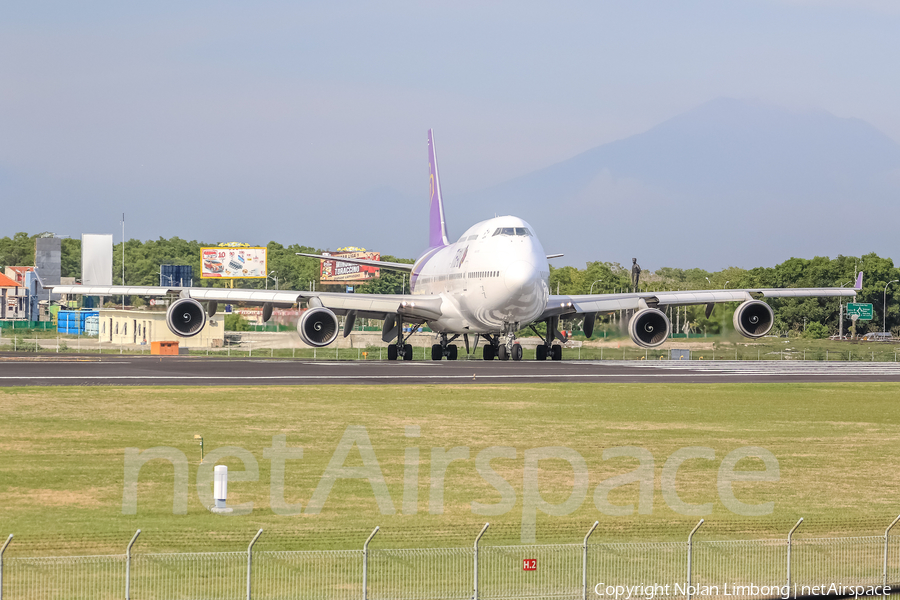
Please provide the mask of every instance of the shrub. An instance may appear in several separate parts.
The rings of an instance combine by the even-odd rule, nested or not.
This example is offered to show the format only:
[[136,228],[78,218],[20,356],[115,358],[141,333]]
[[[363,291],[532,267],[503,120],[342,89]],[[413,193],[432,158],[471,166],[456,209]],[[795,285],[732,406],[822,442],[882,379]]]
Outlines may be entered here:
[[225,319],[224,326],[226,331],[249,331],[251,328],[249,322],[240,315],[235,313],[225,314]]
[[803,333],[803,337],[809,339],[822,339],[828,337],[830,333],[830,331],[827,326],[819,322],[809,322],[806,327],[806,329]]

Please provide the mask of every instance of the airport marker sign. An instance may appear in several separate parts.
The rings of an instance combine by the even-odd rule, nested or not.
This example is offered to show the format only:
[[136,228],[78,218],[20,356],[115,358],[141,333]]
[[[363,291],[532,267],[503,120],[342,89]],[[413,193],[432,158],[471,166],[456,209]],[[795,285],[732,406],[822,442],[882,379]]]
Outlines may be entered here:
[[847,314],[851,317],[855,314],[859,320],[872,320],[874,317],[873,304],[869,303],[848,303],[847,308]]

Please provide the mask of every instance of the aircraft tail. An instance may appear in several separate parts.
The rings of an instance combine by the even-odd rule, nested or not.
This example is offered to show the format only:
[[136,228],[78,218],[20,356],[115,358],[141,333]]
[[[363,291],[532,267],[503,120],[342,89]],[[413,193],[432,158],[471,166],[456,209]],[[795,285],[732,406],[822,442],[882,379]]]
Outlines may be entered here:
[[428,146],[430,177],[430,205],[429,228],[429,246],[433,248],[449,245],[444,214],[436,154],[433,136],[433,130],[429,129],[428,134]]

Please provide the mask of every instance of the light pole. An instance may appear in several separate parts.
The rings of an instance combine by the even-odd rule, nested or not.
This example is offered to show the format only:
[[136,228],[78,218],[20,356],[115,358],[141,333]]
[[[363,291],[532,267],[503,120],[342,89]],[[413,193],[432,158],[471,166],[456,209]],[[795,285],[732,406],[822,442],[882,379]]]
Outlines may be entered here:
[[898,282],[899,280],[892,280],[894,281],[889,281],[886,285],[884,289],[883,314],[883,327],[882,332],[886,331],[886,292],[887,288],[890,284]]
[[708,284],[710,287],[711,289],[712,285],[710,279],[707,277],[704,278],[707,280]]
[[200,447],[200,463],[203,463],[204,446],[203,445],[203,438],[200,434],[195,434],[193,439],[199,441]]
[[[274,279],[275,283],[275,289],[278,290],[278,279],[276,274],[273,279]],[[277,272],[273,270],[268,275],[266,279],[266,290],[267,288],[268,280],[269,276],[273,276],[271,275]]]
[[160,265],[160,272],[159,270],[160,278],[160,286],[164,285],[163,280],[164,282],[163,278],[167,278],[170,286],[174,286],[174,280],[173,276],[169,275],[163,274]]
[[723,289],[727,289],[727,284],[728,286],[729,281],[726,281],[723,287]]
[[[839,297],[839,334],[838,339],[843,341],[843,305],[842,301],[843,297]],[[850,282],[845,282],[840,284],[841,289]]]
[[593,286],[597,283],[602,282],[602,279],[598,279],[591,284],[589,295],[592,294]]

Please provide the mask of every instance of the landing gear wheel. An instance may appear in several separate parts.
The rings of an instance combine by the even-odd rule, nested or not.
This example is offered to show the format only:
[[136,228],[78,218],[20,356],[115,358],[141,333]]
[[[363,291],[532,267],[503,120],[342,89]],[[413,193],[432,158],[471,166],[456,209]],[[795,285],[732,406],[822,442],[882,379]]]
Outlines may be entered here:
[[403,360],[408,361],[413,360],[413,349],[411,344],[404,345]]
[[443,353],[442,348],[440,344],[433,344],[431,352],[431,356],[432,360],[439,361],[443,358]]
[[484,360],[489,361],[493,360],[495,357],[495,350],[492,344],[486,344],[483,349],[483,354]]
[[512,350],[512,359],[515,361],[521,361],[523,357],[523,350],[521,344],[514,344]]
[[397,360],[398,356],[398,347],[394,344],[388,345],[388,360],[393,361]]
[[562,346],[558,345],[552,345],[551,348],[551,357],[553,361],[561,361],[562,357]]
[[448,345],[448,360],[453,361],[457,360],[458,356],[458,347],[455,345]]
[[498,356],[499,360],[504,361],[508,360],[509,358],[509,354],[505,345],[501,345],[498,349]]
[[539,345],[536,349],[536,360],[541,361],[546,361],[548,353],[546,345]]

